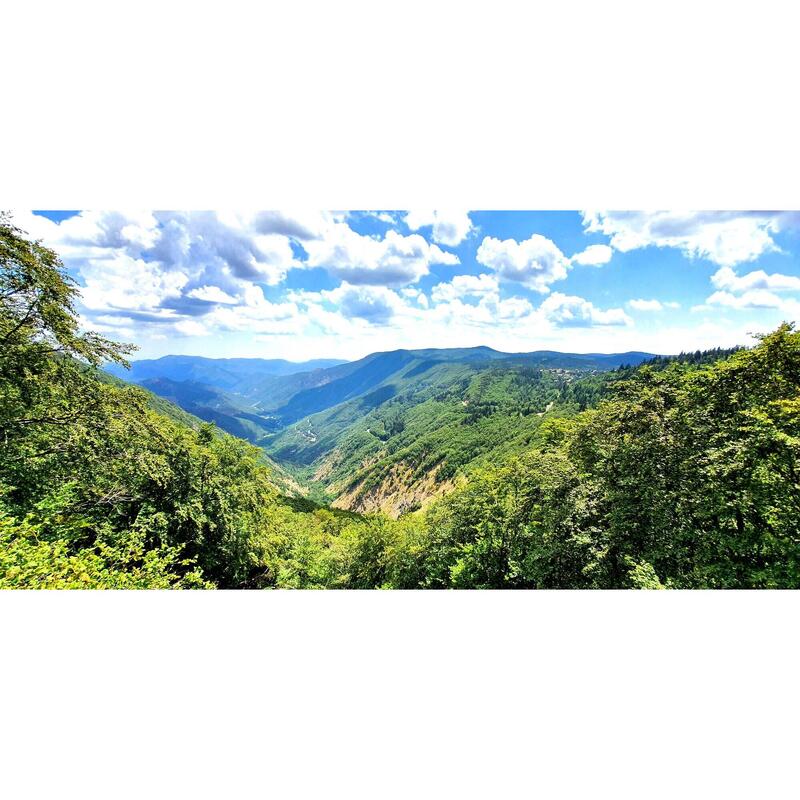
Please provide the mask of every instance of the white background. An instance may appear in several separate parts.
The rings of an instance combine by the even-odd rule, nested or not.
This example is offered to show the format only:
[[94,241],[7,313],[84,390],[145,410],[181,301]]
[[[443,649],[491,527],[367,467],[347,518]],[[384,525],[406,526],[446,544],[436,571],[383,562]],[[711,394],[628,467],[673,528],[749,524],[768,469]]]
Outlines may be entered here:
[[[214,207],[397,208],[418,205],[482,208],[800,208],[797,13],[790,2],[554,2],[526,9],[519,2],[142,2],[26,2],[2,9],[0,208]],[[795,592],[643,593],[9,593],[0,594],[0,765],[4,795],[13,798],[398,797],[796,797],[798,630],[799,595]]]

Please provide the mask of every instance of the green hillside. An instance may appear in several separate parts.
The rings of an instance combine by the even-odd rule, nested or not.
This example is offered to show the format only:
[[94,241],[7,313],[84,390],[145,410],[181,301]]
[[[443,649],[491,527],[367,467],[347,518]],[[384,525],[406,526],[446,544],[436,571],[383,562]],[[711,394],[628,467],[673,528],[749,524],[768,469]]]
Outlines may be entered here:
[[588,372],[603,371],[641,363],[653,355],[639,352],[615,354],[576,354],[541,351],[529,353],[503,353],[487,347],[405,350],[373,353],[357,361],[342,363],[320,360],[293,365],[286,361],[257,359],[214,359],[186,356],[134,361],[129,369],[120,366],[108,367],[112,374],[143,386],[181,406],[202,419],[213,422],[228,432],[262,445],[262,437],[271,435],[304,418],[357,398],[364,398],[380,389],[384,400],[394,385],[405,390],[415,377],[423,386],[428,379],[427,372],[435,367],[448,364],[484,369],[492,367],[557,369]]
[[[544,415],[584,407],[596,387],[585,379],[607,372],[610,367],[640,362],[650,354],[584,355],[543,351],[512,354],[481,348],[402,350],[372,354],[358,361],[286,375],[256,375],[250,362],[237,379],[239,392],[195,380],[148,376],[142,385],[234,435],[261,446],[279,468],[297,481],[295,489],[340,507],[363,511],[383,511],[395,515],[420,507],[484,460],[514,453],[526,445]],[[213,361],[181,357],[178,372],[172,360],[148,361],[135,374],[152,376],[163,365],[177,377],[214,375]],[[222,384],[229,388],[230,359],[221,359]]]
[[416,508],[468,471],[472,465],[498,451],[513,452],[525,446],[545,415],[564,413],[576,405],[572,386],[582,373],[565,371],[435,362],[413,359],[393,379],[366,395],[301,420],[263,443],[268,453],[337,505],[364,511],[384,510],[394,515]]

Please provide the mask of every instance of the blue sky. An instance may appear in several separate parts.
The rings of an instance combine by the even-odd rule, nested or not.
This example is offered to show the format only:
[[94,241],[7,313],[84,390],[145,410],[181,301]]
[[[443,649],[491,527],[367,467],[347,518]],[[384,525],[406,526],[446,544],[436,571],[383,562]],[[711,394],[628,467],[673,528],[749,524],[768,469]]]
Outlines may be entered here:
[[138,358],[174,354],[281,357],[296,360],[320,357],[358,358],[372,351],[409,347],[489,346],[508,351],[551,349],[585,352],[639,350],[667,353],[752,342],[751,335],[800,316],[800,215],[792,212],[395,211],[345,212],[233,212],[22,211],[15,214],[16,224],[58,251],[83,291],[78,308],[85,327],[140,346]]

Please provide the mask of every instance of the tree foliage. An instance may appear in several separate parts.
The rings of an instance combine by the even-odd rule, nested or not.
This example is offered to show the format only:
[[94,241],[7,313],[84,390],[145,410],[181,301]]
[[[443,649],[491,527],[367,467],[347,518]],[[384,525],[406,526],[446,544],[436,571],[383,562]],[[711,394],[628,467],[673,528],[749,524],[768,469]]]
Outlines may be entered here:
[[800,336],[786,323],[751,350],[741,350],[719,361],[697,367],[677,362],[660,371],[644,366],[615,388],[614,397],[570,418],[552,419],[541,426],[536,444],[515,461],[479,472],[464,486],[433,505],[425,516],[422,575],[399,583],[438,587],[547,588],[784,588],[800,586],[800,478],[797,467],[800,456]]
[[6,570],[0,573],[0,585],[33,585],[35,576],[50,575],[41,585],[129,585],[154,587],[198,585],[198,574],[220,586],[243,585],[252,566],[252,541],[275,495],[255,449],[238,439],[218,436],[209,425],[191,429],[151,410],[147,393],[101,380],[97,367],[106,360],[122,361],[130,349],[93,334],[81,334],[74,305],[77,289],[54,252],[28,240],[4,219],[0,229],[0,440],[4,452],[0,464],[0,510]]

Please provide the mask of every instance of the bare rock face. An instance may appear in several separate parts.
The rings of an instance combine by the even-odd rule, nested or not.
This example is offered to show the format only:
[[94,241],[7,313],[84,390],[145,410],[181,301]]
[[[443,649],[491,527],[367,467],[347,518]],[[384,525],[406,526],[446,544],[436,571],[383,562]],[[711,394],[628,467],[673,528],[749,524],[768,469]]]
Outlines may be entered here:
[[408,465],[400,463],[393,466],[388,475],[377,485],[366,488],[361,483],[340,494],[332,504],[336,508],[363,513],[371,513],[382,512],[394,518],[425,507],[435,498],[452,489],[454,484],[451,480],[438,482],[435,477],[435,471],[426,473],[423,477],[415,480],[413,476],[413,471]]

